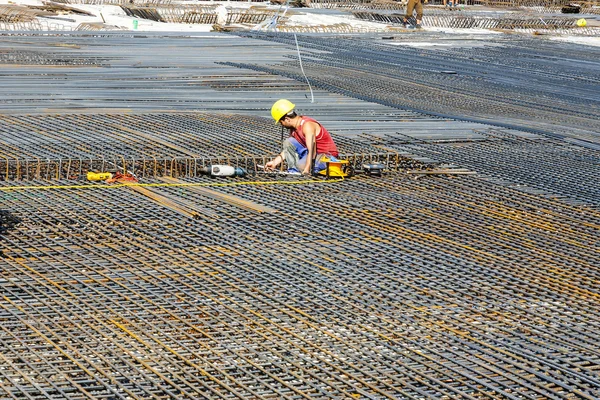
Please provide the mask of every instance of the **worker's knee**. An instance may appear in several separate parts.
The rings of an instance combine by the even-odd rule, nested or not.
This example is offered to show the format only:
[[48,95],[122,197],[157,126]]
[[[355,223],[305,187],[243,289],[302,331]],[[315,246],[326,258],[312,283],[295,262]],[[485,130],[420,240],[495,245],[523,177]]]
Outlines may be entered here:
[[296,153],[300,159],[301,158],[304,157],[308,152],[308,150],[294,138],[289,138],[284,141],[283,146],[283,151],[285,152]]
[[291,150],[295,151],[296,147],[296,146],[298,143],[295,139],[291,138],[287,138],[283,143],[283,149],[286,150]]

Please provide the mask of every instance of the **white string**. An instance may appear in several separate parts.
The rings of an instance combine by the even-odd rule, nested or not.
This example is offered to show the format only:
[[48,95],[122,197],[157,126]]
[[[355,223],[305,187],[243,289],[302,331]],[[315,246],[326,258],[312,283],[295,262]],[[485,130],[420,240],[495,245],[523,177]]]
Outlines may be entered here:
[[301,70],[304,76],[309,87],[309,88],[311,95],[311,103],[314,103],[314,98],[312,88],[308,79],[304,71],[301,58],[299,47],[296,34],[294,33],[295,42],[297,47],[298,56]]

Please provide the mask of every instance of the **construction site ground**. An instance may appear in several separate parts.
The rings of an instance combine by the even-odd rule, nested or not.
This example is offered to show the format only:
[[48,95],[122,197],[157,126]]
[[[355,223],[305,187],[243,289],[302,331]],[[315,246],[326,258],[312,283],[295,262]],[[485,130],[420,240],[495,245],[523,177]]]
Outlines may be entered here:
[[[2,32],[0,41],[0,399],[303,399],[599,399],[600,389],[600,47],[547,39],[544,35],[432,30],[417,32],[327,34],[271,32]],[[263,172],[259,167],[279,152],[282,132],[270,117],[270,106],[280,97],[294,101],[299,112],[317,119],[332,133],[343,159],[349,160],[358,173],[349,179],[322,179]],[[224,164],[246,168],[246,177],[212,178],[200,174],[202,166]],[[87,171],[133,172],[139,183],[89,182]],[[363,164],[385,164],[382,177],[363,173]]]

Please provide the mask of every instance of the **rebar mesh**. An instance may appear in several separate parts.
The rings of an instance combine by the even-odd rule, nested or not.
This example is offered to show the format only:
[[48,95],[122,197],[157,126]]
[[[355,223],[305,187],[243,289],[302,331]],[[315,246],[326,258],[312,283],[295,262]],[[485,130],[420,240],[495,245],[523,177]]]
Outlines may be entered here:
[[[591,46],[584,51],[569,44],[535,41],[515,38],[509,48],[492,46],[467,48],[449,47],[442,50],[432,50],[409,46],[401,46],[349,38],[341,40],[306,35],[298,39],[303,47],[303,65],[313,87],[321,88],[367,101],[373,101],[415,111],[426,111],[433,116],[451,117],[471,121],[488,122],[497,126],[510,127],[542,133],[551,137],[577,137],[593,144],[599,141],[596,131],[600,129],[597,86],[600,75],[596,66],[597,50]],[[298,61],[268,65],[232,63],[226,64],[287,76],[301,82],[306,79],[299,71]],[[294,38],[288,34],[242,33],[249,36],[295,45]],[[558,47],[563,54],[571,54],[580,61],[587,60],[591,63],[578,62],[578,69],[573,69],[568,58],[561,62],[548,63],[546,56],[553,58]],[[532,77],[513,85],[513,68],[519,68],[520,74]],[[479,75],[483,64],[499,78],[490,80]],[[546,128],[548,123],[553,124],[551,129]]]
[[[196,114],[151,114],[134,116],[118,115],[0,116],[0,143],[4,146],[0,153],[0,180],[65,179],[82,179],[88,171],[129,171],[140,177],[181,176],[198,176],[202,168],[213,163],[235,165],[252,172],[257,170],[256,164],[263,165],[279,151],[279,134],[268,120],[234,115]],[[366,162],[384,162],[390,169],[421,168],[422,164],[407,157],[405,153],[392,150],[383,151],[379,148],[344,137],[336,137],[343,159],[349,159],[358,169]]]
[[9,24],[33,22],[38,16],[39,12],[25,7],[13,5],[0,5],[0,23],[5,23]]
[[345,23],[335,23],[337,24],[323,25],[304,25],[282,24],[277,26],[277,31],[282,32],[313,33],[358,33],[381,32],[381,29],[367,26],[358,26]]
[[[0,185],[0,397],[18,399],[451,399],[595,399],[600,397],[600,269],[600,215],[598,115],[599,54],[591,47],[501,36],[478,43],[476,37],[443,34],[326,36],[297,35],[306,73],[314,84],[317,102],[301,101],[306,92],[296,61],[296,39],[291,35],[200,35],[97,33],[12,35],[11,49],[68,58],[106,59],[105,66],[8,65],[1,74],[0,161],[9,171]],[[380,176],[360,174],[346,180],[321,180],[250,170],[256,155],[266,158],[279,151],[281,133],[267,116],[272,100],[288,95],[332,132],[342,152],[356,165],[382,160],[389,168]],[[133,169],[142,181],[135,186],[84,181],[82,163],[100,162],[92,167]],[[249,163],[250,176],[218,180],[195,175],[193,161]],[[470,113],[486,111],[491,124],[466,119]],[[438,50],[423,46],[435,40],[453,45]],[[435,115],[435,106],[455,117]],[[444,163],[428,169],[430,157]],[[448,169],[469,174],[448,176]],[[498,120],[514,128],[497,128]]]
[[[152,187],[166,202],[159,203],[131,188],[115,188],[0,191],[4,205],[16,210],[21,222],[3,236],[0,247],[4,253],[0,305],[0,334],[3,345],[2,392],[16,397],[25,390],[29,398],[132,397],[281,398],[438,398],[451,396],[485,398],[493,390],[498,396],[555,397],[576,391],[586,397],[598,397],[598,310],[593,281],[597,279],[597,228],[600,218],[595,212],[519,192],[471,177],[410,180],[407,175],[392,174],[381,178],[358,178],[338,183],[244,185],[244,179],[237,185],[211,188],[224,196],[218,201],[184,187]],[[243,209],[227,201],[227,196],[238,196],[256,205],[256,212]],[[189,216],[181,202],[194,206],[201,212]],[[184,183],[215,184],[214,180],[194,179]],[[253,178],[252,183],[269,182],[269,178]],[[272,211],[258,212],[258,206],[268,206]]]
[[311,0],[306,3],[312,8],[334,9],[338,8],[342,9],[361,10],[367,9],[380,10],[396,10],[403,9],[407,1],[388,1],[366,0]]
[[565,6],[569,6],[575,4],[581,14],[596,14],[600,12],[600,1],[594,0],[573,2],[568,0],[472,0],[473,4],[477,4],[491,7],[514,8],[519,8],[532,9],[539,12],[550,13],[558,13],[562,11]]
[[72,4],[79,4],[102,5],[117,5],[121,6],[138,7],[165,6],[172,4],[172,0],[55,0],[59,3]]
[[[576,25],[577,18],[571,17],[549,17],[535,16],[524,14],[520,15],[494,16],[479,15],[464,13],[459,15],[437,11],[425,13],[423,17],[423,24],[434,27],[492,29],[519,30],[543,30],[548,32],[557,31],[568,31],[574,34],[593,34],[597,28],[581,28]],[[353,16],[358,19],[389,24],[402,25],[404,18],[404,14],[387,14],[365,11],[354,11]]]

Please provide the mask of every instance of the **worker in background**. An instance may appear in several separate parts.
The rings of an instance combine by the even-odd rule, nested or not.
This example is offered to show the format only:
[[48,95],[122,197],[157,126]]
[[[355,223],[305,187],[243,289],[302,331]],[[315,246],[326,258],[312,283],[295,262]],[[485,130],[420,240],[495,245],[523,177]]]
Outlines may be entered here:
[[298,115],[295,111],[295,105],[288,100],[282,99],[274,103],[271,109],[271,115],[276,122],[289,130],[291,136],[284,141],[281,153],[265,165],[265,170],[274,170],[285,160],[289,172],[297,172],[307,175],[325,169],[325,163],[320,161],[323,156],[328,156],[332,161],[336,161],[335,157],[338,157],[338,150],[329,132],[317,121],[309,117]]
[[[427,0],[408,0],[406,7],[406,13],[403,20],[403,24],[405,28],[413,28],[420,29],[422,28],[421,24],[423,16],[423,2],[427,2]],[[413,15],[415,9],[417,14],[416,17],[416,26],[408,26],[408,21]]]

